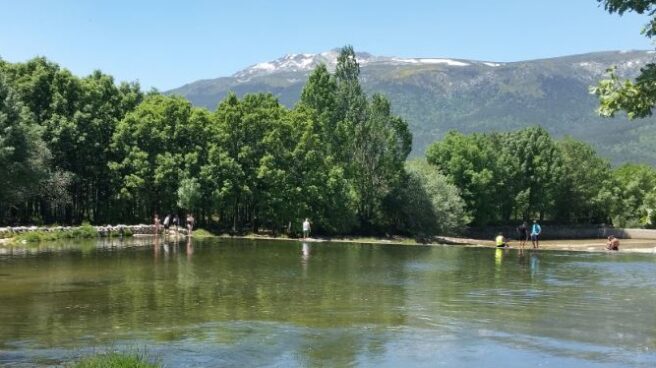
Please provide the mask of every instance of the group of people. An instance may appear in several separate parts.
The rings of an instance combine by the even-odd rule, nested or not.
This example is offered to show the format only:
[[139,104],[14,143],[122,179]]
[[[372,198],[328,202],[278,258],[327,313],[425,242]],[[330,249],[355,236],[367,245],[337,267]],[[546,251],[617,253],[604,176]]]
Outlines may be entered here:
[[[529,229],[526,222],[523,222],[518,228],[517,226],[518,239],[520,243],[520,248],[523,249],[530,236],[530,238],[534,249],[539,248],[539,239],[542,232],[542,229],[537,220],[534,220],[529,233]],[[619,251],[620,241],[614,235],[610,235],[605,249],[611,251]],[[497,249],[498,248],[510,247],[507,240],[502,233],[498,233],[495,241]]]
[[[530,236],[533,248],[535,249],[539,248],[539,238],[542,232],[542,229],[537,220],[534,220],[530,232],[526,222],[523,222],[517,229],[518,235],[518,239],[520,242],[520,247],[524,248]],[[498,233],[498,234],[495,240],[496,247],[501,248],[509,246],[507,240],[502,233]]]
[[[154,221],[155,233],[158,234],[160,233],[160,226],[163,225],[165,231],[168,231],[173,226],[177,234],[180,224],[180,219],[177,214],[167,214],[162,223],[161,224],[159,216],[156,212],[154,216]],[[188,235],[191,236],[195,224],[195,220],[192,214],[188,213],[186,217],[186,228],[188,231]]]

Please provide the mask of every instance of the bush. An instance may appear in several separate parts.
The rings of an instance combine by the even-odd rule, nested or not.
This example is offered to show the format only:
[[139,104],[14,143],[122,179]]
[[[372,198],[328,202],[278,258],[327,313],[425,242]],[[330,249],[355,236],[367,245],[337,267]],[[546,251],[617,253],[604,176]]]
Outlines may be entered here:
[[98,236],[98,233],[94,227],[88,224],[83,224],[82,226],[75,228],[71,231],[70,230],[71,236],[69,237],[76,238],[94,238]]
[[94,356],[85,358],[67,367],[74,368],[156,368],[161,367],[161,365],[148,362],[144,355],[134,353],[130,354],[112,352],[110,353],[99,354]]
[[204,229],[199,229],[201,228],[195,230],[194,229],[192,233],[193,237],[211,237],[216,236],[216,235]]
[[16,236],[15,239],[16,241],[25,242],[38,242],[42,240],[42,232],[25,232],[27,233],[22,233]]
[[62,239],[82,238],[89,239],[97,237],[98,233],[93,226],[86,224],[76,228],[66,231],[30,231],[16,235],[13,241],[22,242],[28,242],[28,243],[44,241],[52,241]]

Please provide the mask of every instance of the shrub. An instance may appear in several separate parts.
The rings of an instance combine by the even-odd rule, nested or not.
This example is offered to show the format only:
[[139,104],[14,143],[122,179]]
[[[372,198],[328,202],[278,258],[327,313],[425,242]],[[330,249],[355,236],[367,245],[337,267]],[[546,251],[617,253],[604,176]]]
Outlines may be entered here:
[[157,368],[162,366],[160,365],[149,362],[143,355],[134,353],[129,354],[112,352],[113,353],[105,353],[85,358],[74,364],[67,367],[72,368]]
[[27,233],[22,233],[16,236],[15,239],[16,241],[25,242],[38,242],[42,240],[41,232],[25,232]]
[[216,235],[204,229],[199,229],[201,228],[194,230],[193,231],[192,235],[195,237],[211,237],[216,236]]
[[16,235],[13,241],[32,243],[30,242],[51,241],[61,239],[84,238],[88,239],[97,237],[98,233],[93,226],[87,224],[67,231],[30,231]]

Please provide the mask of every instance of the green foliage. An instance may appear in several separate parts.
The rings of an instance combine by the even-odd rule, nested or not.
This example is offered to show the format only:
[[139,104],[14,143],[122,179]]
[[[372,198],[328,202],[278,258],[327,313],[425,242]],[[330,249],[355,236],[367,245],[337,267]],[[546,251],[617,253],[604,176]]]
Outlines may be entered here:
[[435,143],[429,147],[426,157],[429,163],[438,167],[461,192],[462,197],[467,206],[467,210],[473,215],[473,223],[478,224],[484,224],[495,221],[499,215],[500,199],[498,195],[501,182],[501,172],[497,168],[496,149],[502,147],[493,147],[492,136],[478,134],[466,135],[455,132],[449,132],[444,139]]
[[[77,223],[86,218],[95,221],[107,221],[111,215],[109,201],[113,194],[108,162],[110,154],[110,142],[117,123],[127,111],[132,110],[141,100],[142,95],[137,84],[115,84],[113,78],[98,71],[85,78],[74,77],[70,72],[43,58],[36,58],[24,63],[0,63],[0,79],[5,79],[16,94],[17,102],[11,104],[24,107],[30,120],[38,127],[38,136],[29,140],[35,145],[42,145],[41,156],[53,156],[45,168],[43,177],[37,180],[31,179],[32,186],[22,185],[18,187],[26,190],[28,199],[19,205],[9,206],[12,210],[12,221],[26,222],[35,217],[44,222]],[[40,209],[37,217],[31,211],[35,208]],[[0,216],[0,221],[6,220],[5,216]],[[0,206],[8,203],[0,201]],[[21,165],[24,169],[30,165]]]
[[[434,143],[428,150],[427,160],[445,173],[450,181],[460,189],[468,212],[472,214],[474,225],[526,220],[533,218],[547,219],[563,223],[593,223],[606,222],[612,217],[616,225],[627,222],[619,219],[626,218],[625,209],[634,214],[638,205],[627,203],[644,203],[645,193],[655,188],[646,180],[635,184],[643,190],[634,202],[621,198],[622,194],[631,192],[631,187],[623,186],[633,181],[625,174],[626,168],[613,173],[608,162],[600,158],[591,146],[568,137],[560,141],[554,141],[546,131],[538,126],[507,133],[479,134],[465,135],[451,131],[442,141]],[[616,181],[618,176],[622,177],[621,182]]]
[[[39,192],[39,182],[47,177],[46,167],[49,156],[49,152],[42,141],[40,128],[33,122],[33,116],[18,98],[16,94],[7,83],[4,77],[0,73],[0,204],[6,206],[0,210],[4,210],[8,207],[14,206],[32,198]],[[0,219],[4,216],[0,215]]]
[[[652,115],[652,111],[656,103],[656,64],[648,63],[641,70],[635,81],[621,80],[616,74],[615,68],[608,69],[608,78],[600,81],[597,86],[590,88],[590,92],[598,96],[600,104],[598,111],[601,116],[612,117],[619,111],[625,111],[630,119],[647,117]],[[641,32],[650,39],[656,34],[656,1],[652,0],[598,0],[608,12],[622,14],[633,12],[640,14],[648,14],[651,18]]]
[[404,172],[404,162],[411,150],[412,138],[406,122],[391,112],[391,105],[385,96],[375,94],[369,101],[362,90],[359,80],[360,71],[354,50],[350,45],[342,49],[338,58],[335,75],[336,85],[336,111],[334,115],[336,130],[333,137],[329,142],[333,142],[330,153],[344,168],[345,177],[351,189],[355,205],[355,212],[361,229],[366,232],[370,231],[379,232],[384,228],[392,214],[386,213],[383,205],[387,198],[401,185]]
[[13,238],[15,242],[24,242],[31,243],[49,240],[55,240],[60,239],[59,235],[55,233],[45,232],[30,231],[30,232],[21,233]]
[[132,353],[128,354],[124,353],[111,352],[109,353],[104,353],[85,358],[68,366],[72,368],[156,368],[161,366],[161,365],[149,362],[145,355]]
[[465,209],[465,203],[460,196],[459,190],[436,168],[424,161],[414,159],[406,164],[408,175],[400,196],[401,202],[399,211],[402,215],[400,228],[405,230],[421,238],[427,238],[433,235],[458,233],[461,229],[469,223],[470,219]]
[[[632,180],[616,181],[607,162],[598,158],[592,148],[570,138],[556,143],[544,128],[534,127],[512,132],[468,135],[452,132],[428,149],[427,164],[404,164],[414,144],[408,123],[393,112],[392,102],[378,93],[368,97],[360,84],[360,69],[353,47],[342,48],[334,75],[322,64],[312,73],[296,107],[288,110],[273,94],[227,94],[214,112],[194,107],[186,99],[150,93],[144,97],[137,84],[118,84],[99,71],[81,79],[41,57],[22,64],[0,63],[0,127],[4,128],[0,141],[0,167],[16,175],[3,176],[0,188],[0,222],[79,223],[83,220],[120,223],[151,222],[153,213],[179,213],[182,208],[193,212],[199,225],[239,232],[265,230],[295,234],[304,218],[311,218],[314,233],[327,234],[399,232],[420,237],[453,232],[468,223],[485,224],[537,216],[564,222],[588,222],[612,219],[625,223],[646,220],[655,200],[649,179],[636,182],[637,189],[621,187]],[[59,236],[91,237],[96,235],[88,225],[62,235],[24,235],[31,239]],[[623,198],[623,189],[635,194]]]
[[655,207],[653,199],[656,192],[656,170],[650,166],[642,165],[628,164],[620,167],[614,171],[611,182],[610,195],[608,203],[611,209],[611,217],[613,225],[624,227],[635,227],[649,224],[649,216]]
[[128,228],[124,228],[121,235],[125,237],[132,237],[133,235],[133,234],[132,230]]
[[71,237],[76,238],[94,238],[98,236],[98,233],[95,228],[91,225],[87,223],[75,228],[70,232]]
[[212,237],[216,236],[216,235],[204,229],[194,229],[193,232],[193,237],[197,238],[204,237]]
[[[652,62],[653,56],[649,51],[609,51],[509,63],[492,66],[474,61],[463,67],[451,67],[440,64],[425,64],[421,63],[400,65],[396,62],[382,58],[376,62],[360,65],[361,85],[364,92],[384,94],[392,104],[394,113],[406,120],[414,136],[413,156],[423,156],[428,145],[444,136],[451,129],[467,134],[475,132],[501,132],[517,130],[538,123],[556,138],[570,135],[593,145],[599,154],[617,164],[629,162],[656,164],[656,145],[651,144],[656,134],[656,116],[627,124],[627,117],[620,116],[612,120],[600,117],[595,111],[599,106],[599,99],[588,92],[590,85],[596,84],[603,76],[603,70],[618,64],[618,76],[624,78],[635,77],[639,72],[639,66]],[[276,72],[244,78],[228,77],[191,83],[171,92],[186,96],[193,104],[212,108],[232,90],[239,96],[255,92],[270,92],[275,94],[282,104],[291,107],[298,103],[306,81],[310,83],[305,70]]]
[[568,223],[578,223],[587,222],[598,223],[606,221],[609,210],[609,202],[612,197],[612,171],[608,161],[599,157],[591,146],[567,136],[556,143],[561,156],[562,174],[558,184],[555,201],[556,212],[555,217],[559,222]]
[[193,178],[187,178],[182,180],[177,192],[178,199],[177,203],[178,207],[191,210],[195,208],[199,205],[201,198],[201,187],[197,179]]
[[[176,208],[178,201],[178,189],[183,178],[193,178],[199,175],[202,160],[207,156],[207,140],[210,134],[210,115],[204,110],[194,108],[184,99],[177,97],[167,97],[159,95],[150,95],[133,111],[129,113],[118,124],[112,139],[113,151],[118,160],[108,163],[116,182],[119,202],[129,220],[148,218],[153,211],[170,210]],[[193,194],[189,199],[193,199],[198,194]]]
[[84,225],[67,230],[37,231],[29,231],[18,234],[13,239],[14,242],[29,242],[27,243],[46,241],[52,241],[62,239],[89,239],[96,238],[98,234],[94,227],[88,224],[84,224]]

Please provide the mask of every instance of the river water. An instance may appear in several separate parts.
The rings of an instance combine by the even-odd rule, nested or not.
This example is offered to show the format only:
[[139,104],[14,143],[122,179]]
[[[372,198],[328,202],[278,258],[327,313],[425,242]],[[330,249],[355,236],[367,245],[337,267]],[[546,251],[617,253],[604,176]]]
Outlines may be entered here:
[[0,257],[0,367],[59,366],[82,355],[109,350],[124,350],[143,353],[169,367],[272,367],[358,366],[369,367],[656,367],[656,257],[652,255],[503,250],[480,248],[407,246],[214,239],[173,242],[145,240],[82,242],[27,250],[4,250]]

